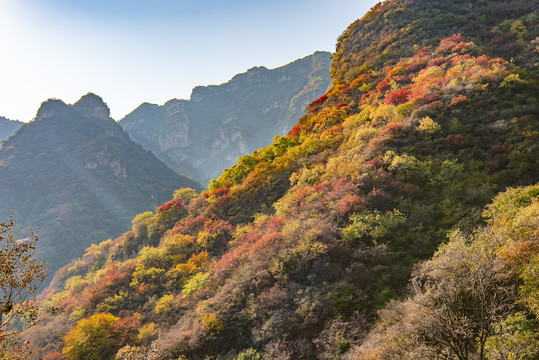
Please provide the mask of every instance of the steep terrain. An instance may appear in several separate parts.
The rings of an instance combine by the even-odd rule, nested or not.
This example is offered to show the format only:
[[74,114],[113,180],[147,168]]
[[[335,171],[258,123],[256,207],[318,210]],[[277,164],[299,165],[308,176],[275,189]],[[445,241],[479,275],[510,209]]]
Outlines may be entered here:
[[[59,271],[44,298],[43,322],[25,334],[39,353],[49,359],[86,359],[94,357],[124,359],[433,359],[537,359],[537,269],[538,263],[537,210],[539,171],[538,72],[536,64],[539,29],[536,1],[460,1],[394,0],[379,4],[347,29],[339,39],[332,66],[333,88],[311,104],[286,137],[277,137],[271,145],[244,156],[210,184],[209,190],[194,198],[185,191],[155,210],[135,217],[131,231],[90,249],[84,256]],[[66,312],[52,316],[46,311],[59,307]]]
[[274,136],[286,134],[301,115],[308,103],[325,93],[331,84],[329,73],[331,53],[317,52],[311,55],[275,69],[256,67],[234,77],[226,84],[194,88],[190,100],[171,100],[161,106],[145,103],[121,120],[120,124],[129,133],[130,137],[178,172],[193,177],[205,185],[212,179],[220,175],[223,169],[233,165],[238,157],[270,144]]
[[456,230],[450,234],[448,243],[441,246],[432,259],[419,265],[413,275],[408,298],[400,302],[394,301],[380,313],[380,319],[360,346],[355,346],[346,357],[353,359],[387,359],[391,358],[420,359],[537,359],[539,355],[539,276],[539,184],[533,186],[511,189],[497,196],[494,202],[485,209],[484,216],[488,219],[487,225],[469,234]]
[[23,124],[22,122],[8,119],[0,116],[0,141],[6,140],[10,136],[14,134]]
[[59,100],[50,100],[42,104],[34,121],[26,124],[0,147],[0,217],[5,220],[13,207],[15,216],[23,227],[39,225],[40,244],[49,263],[50,270],[54,271],[82,253],[89,245],[119,234],[129,228],[132,218],[141,211],[151,210],[170,197],[175,189],[187,186],[200,189],[200,185],[187,177],[180,176],[132,141],[116,122],[109,117],[109,109],[100,98],[89,93],[73,105],[67,105]]

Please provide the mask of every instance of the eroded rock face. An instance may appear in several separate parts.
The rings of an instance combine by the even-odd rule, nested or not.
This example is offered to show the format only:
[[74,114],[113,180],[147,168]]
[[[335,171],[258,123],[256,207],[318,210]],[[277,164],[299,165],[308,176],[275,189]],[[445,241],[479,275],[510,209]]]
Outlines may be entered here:
[[115,177],[119,178],[119,179],[127,177],[127,171],[126,167],[122,164],[122,160],[118,157],[114,157],[112,154],[108,153],[106,148],[92,155],[96,159],[94,160],[87,161],[84,167],[89,170],[95,170],[99,167],[107,167],[111,169]]
[[57,115],[61,115],[63,112],[67,111],[68,105],[61,100],[55,99],[50,99],[42,103],[36,115],[36,120],[40,120],[52,117]]
[[228,82],[222,85],[200,86],[194,88],[190,100],[180,100],[174,99],[161,106],[145,103],[121,120],[120,124],[129,134],[131,138],[153,153],[168,165],[180,173],[193,177],[205,184],[222,173],[223,169],[232,166],[240,156],[270,144],[275,136],[286,134],[298,120],[309,103],[324,94],[331,85],[329,71],[331,53],[318,52],[280,68],[270,70],[264,67],[255,67],[235,76]]
[[98,165],[96,161],[89,161],[85,164],[85,168],[90,170],[94,170],[97,169],[97,165]]
[[[235,162],[240,157],[248,152],[247,140],[245,138],[246,135],[240,129],[224,127],[219,130],[216,138],[211,145],[214,150],[222,152],[224,158],[219,159],[224,169],[230,162]],[[216,177],[220,175],[217,171],[212,174],[212,177]]]
[[109,167],[113,170],[114,175],[118,178],[123,178],[127,177],[127,172],[125,166],[123,166],[120,160],[121,159],[114,159],[108,163]]
[[76,103],[73,106],[76,110],[89,116],[100,119],[110,119],[110,110],[102,98],[92,93],[88,93],[88,94],[84,96]]
[[188,124],[184,123],[178,123],[174,125],[174,129],[165,133],[161,133],[157,135],[157,140],[160,150],[167,152],[177,148],[184,148],[189,146],[189,129]]

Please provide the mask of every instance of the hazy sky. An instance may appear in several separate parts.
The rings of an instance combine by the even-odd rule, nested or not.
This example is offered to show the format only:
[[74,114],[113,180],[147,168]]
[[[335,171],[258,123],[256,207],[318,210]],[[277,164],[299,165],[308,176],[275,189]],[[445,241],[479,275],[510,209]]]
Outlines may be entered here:
[[41,102],[49,98],[59,98],[70,104],[89,91],[101,96],[110,107],[112,117],[119,120],[143,102],[162,103],[172,98],[188,99],[194,86],[225,83],[233,76],[255,66],[278,67],[319,50],[334,51],[336,40],[349,24],[363,15],[378,0],[113,0],[0,0],[0,116],[26,121],[32,120]]

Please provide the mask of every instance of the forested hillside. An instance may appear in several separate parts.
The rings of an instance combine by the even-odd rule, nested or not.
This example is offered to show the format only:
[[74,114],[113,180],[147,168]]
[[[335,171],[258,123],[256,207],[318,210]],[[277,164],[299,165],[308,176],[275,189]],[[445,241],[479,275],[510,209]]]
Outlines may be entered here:
[[[394,0],[379,4],[340,36],[332,64],[333,89],[311,104],[287,136],[277,137],[271,145],[242,157],[197,197],[186,188],[154,211],[140,214],[134,219],[132,229],[116,239],[91,247],[84,256],[61,269],[43,297],[43,321],[25,333],[36,355],[49,359],[528,359],[538,358],[537,300],[539,157],[537,39],[539,33],[536,1],[462,1]],[[62,314],[49,314],[49,309],[62,308]]]
[[536,359],[539,355],[539,324],[537,320],[539,313],[539,278],[537,274],[539,267],[539,184],[527,187],[514,188],[498,195],[493,203],[487,207],[483,214],[487,221],[487,225],[468,232],[457,229],[450,233],[448,243],[441,246],[432,259],[419,265],[414,272],[410,283],[409,298],[402,302],[393,301],[379,313],[379,321],[360,346],[356,346],[346,357],[353,359],[383,359],[394,358],[417,359],[442,358],[459,359]]
[[118,235],[130,228],[132,218],[139,212],[153,209],[171,196],[176,189],[185,186],[194,187],[200,190],[200,185],[192,179],[177,174],[140,146],[134,143],[115,121],[109,117],[109,108],[97,95],[88,94],[72,105],[67,105],[60,100],[50,100],[43,103],[38,112],[34,121],[26,124],[0,147],[0,219],[7,219],[13,207],[19,225],[23,225],[23,236],[28,233],[28,227],[39,228],[39,246],[44,252],[52,276],[55,271],[83,253],[88,246]]
[[331,85],[331,79],[329,73],[331,53],[325,52],[315,53],[275,69],[268,69],[264,67],[255,67],[235,76],[225,84],[194,87],[190,100],[180,100],[174,99],[161,106],[144,103],[119,122],[132,139],[154,154],[177,172],[190,176],[199,181],[205,186],[212,179],[220,175],[224,169],[234,164],[240,156],[269,145],[275,136],[286,134],[302,114],[309,103],[325,93]]

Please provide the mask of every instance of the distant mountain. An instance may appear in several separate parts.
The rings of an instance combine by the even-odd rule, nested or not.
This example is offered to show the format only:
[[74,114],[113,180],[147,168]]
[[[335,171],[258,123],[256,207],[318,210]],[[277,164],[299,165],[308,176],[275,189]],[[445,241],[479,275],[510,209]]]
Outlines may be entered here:
[[190,100],[171,100],[161,106],[144,103],[119,122],[134,141],[139,143],[171,167],[182,173],[201,181],[204,186],[211,179],[220,175],[224,169],[234,164],[238,157],[270,144],[274,136],[286,134],[302,114],[307,104],[326,92],[332,83],[329,74],[331,54],[326,52],[315,52],[314,54],[275,69],[256,67],[233,77],[229,82],[220,85],[194,87]]
[[147,210],[154,210],[156,206],[169,198],[175,189],[189,187],[200,189],[200,185],[192,179],[177,174],[139,145],[135,144],[114,120],[109,117],[109,109],[99,96],[88,94],[72,105],[67,105],[60,100],[48,100],[42,104],[35,119],[6,141],[0,149],[0,218],[5,219],[13,207],[20,224],[26,226],[39,226],[40,242],[50,266],[51,273],[72,259],[80,255],[89,245],[120,234],[130,227],[132,216]]
[[2,141],[8,138],[13,134],[20,128],[23,123],[19,121],[11,120],[8,119],[0,116],[0,141]]

